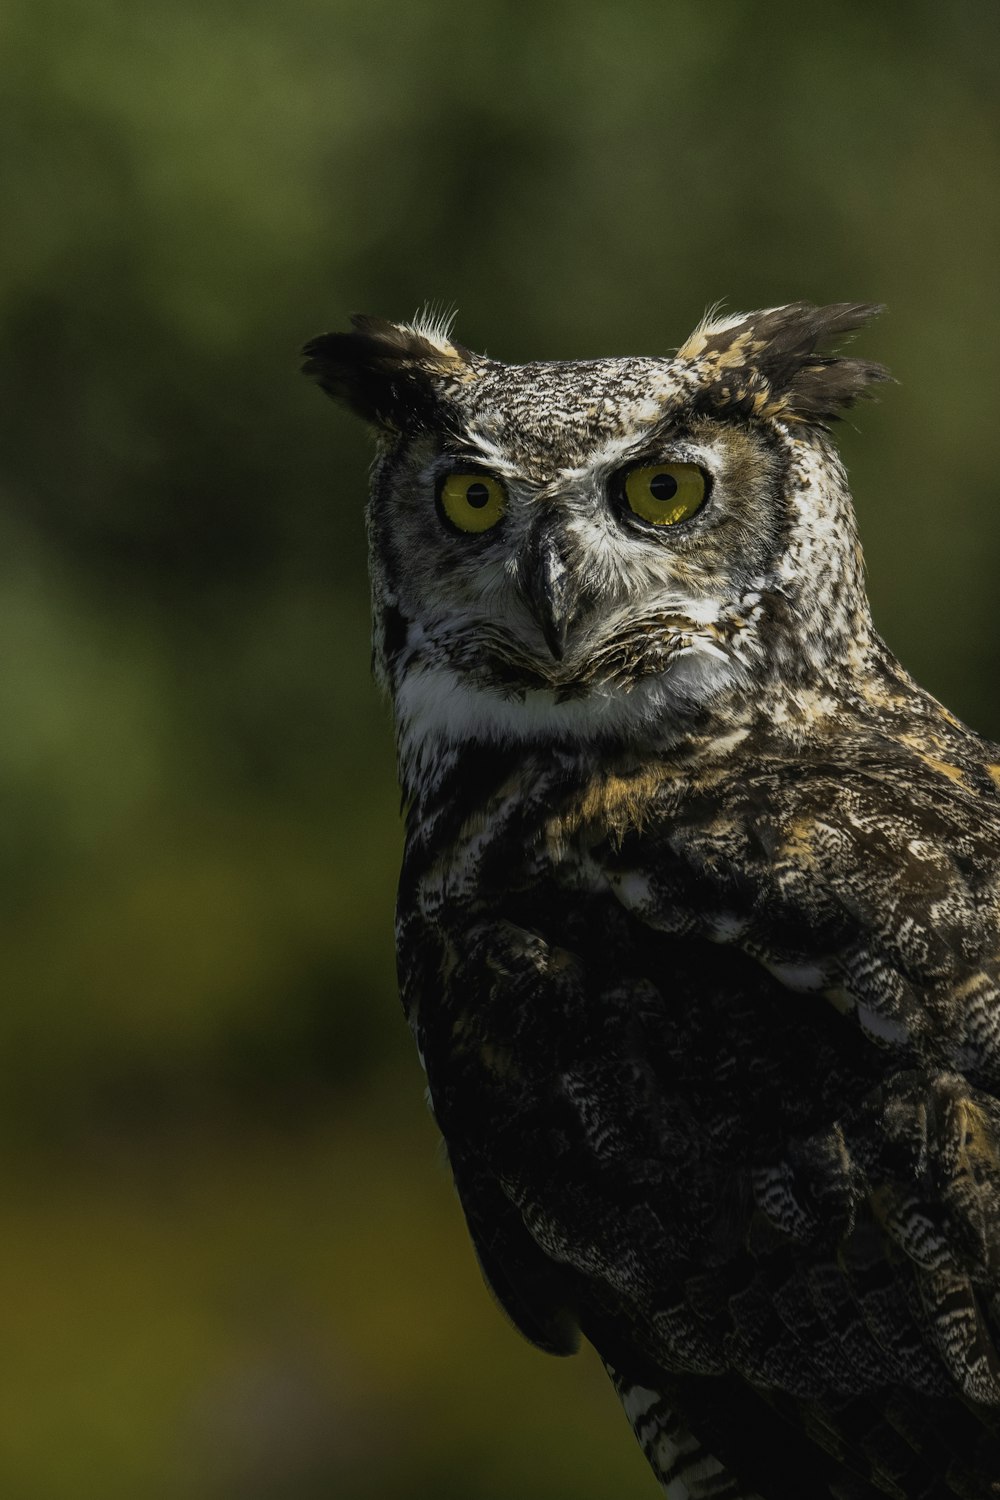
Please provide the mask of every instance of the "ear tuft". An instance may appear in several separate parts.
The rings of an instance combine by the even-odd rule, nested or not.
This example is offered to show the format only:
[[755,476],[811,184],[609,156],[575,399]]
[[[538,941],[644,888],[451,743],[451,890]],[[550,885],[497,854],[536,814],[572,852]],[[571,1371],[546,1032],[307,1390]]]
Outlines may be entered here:
[[444,383],[474,378],[469,351],[452,342],[443,323],[418,318],[414,324],[399,324],[359,313],[351,318],[353,331],[321,334],[305,345],[303,372],[331,397],[345,403],[365,420],[404,431],[428,422]]
[[839,335],[852,332],[884,310],[878,303],[840,303],[821,307],[799,302],[775,308],[720,318],[710,313],[679,352],[679,357],[703,365],[706,378],[705,397],[708,404],[753,414],[822,424],[835,419],[859,397],[870,395],[869,386],[892,379],[884,365],[818,351]]

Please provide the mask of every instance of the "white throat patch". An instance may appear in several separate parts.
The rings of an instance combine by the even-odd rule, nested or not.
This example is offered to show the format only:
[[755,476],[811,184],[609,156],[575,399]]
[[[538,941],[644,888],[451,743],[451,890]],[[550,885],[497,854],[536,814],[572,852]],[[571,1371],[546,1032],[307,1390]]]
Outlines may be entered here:
[[473,739],[507,746],[544,740],[595,740],[651,736],[671,740],[671,720],[725,690],[743,675],[742,663],[706,636],[693,635],[663,672],[647,676],[629,687],[597,683],[581,697],[560,701],[552,689],[534,689],[508,694],[481,685],[448,665],[417,659],[404,671],[395,692],[399,756],[405,786],[432,775],[450,750]]

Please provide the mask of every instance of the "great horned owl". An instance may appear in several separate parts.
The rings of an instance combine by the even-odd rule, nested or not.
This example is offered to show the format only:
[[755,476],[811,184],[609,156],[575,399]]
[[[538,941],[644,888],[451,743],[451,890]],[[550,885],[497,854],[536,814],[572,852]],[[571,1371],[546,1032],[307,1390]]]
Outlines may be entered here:
[[706,320],[673,357],[509,365],[469,352],[431,319],[398,325],[367,317],[309,344],[307,373],[377,427],[379,442],[369,507],[376,673],[394,703],[408,836],[397,909],[400,984],[468,1225],[487,1281],[515,1324],[543,1350],[571,1353],[583,1333],[607,1364],[644,1451],[671,1500],[995,1496],[1000,1490],[1000,754],[910,680],[872,628],[847,480],[827,434],[830,421],[886,372],[868,361],[818,352],[878,309],[800,304]]

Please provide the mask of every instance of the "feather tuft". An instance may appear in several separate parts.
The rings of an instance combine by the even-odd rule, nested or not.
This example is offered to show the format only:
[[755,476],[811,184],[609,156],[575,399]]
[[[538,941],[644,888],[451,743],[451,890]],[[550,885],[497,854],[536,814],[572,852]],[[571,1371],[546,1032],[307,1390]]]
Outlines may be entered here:
[[705,404],[754,415],[823,423],[834,420],[859,398],[870,394],[868,387],[892,379],[883,365],[820,351],[838,336],[853,332],[884,309],[878,304],[845,302],[818,307],[804,301],[748,313],[719,317],[717,305],[710,309],[679,352],[679,357],[700,365],[705,371]]
[[444,382],[474,378],[468,351],[450,340],[449,332],[453,316],[427,309],[410,323],[395,323],[372,315],[356,314],[351,317],[352,331],[321,334],[304,345],[303,374],[314,380],[326,394],[344,403],[366,420],[401,431],[427,425],[436,409],[440,387]]

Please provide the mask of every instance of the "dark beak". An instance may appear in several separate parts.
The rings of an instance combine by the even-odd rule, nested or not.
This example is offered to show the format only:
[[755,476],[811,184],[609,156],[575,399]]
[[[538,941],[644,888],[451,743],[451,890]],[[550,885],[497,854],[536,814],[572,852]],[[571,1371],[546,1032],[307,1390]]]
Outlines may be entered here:
[[568,629],[574,614],[578,599],[578,591],[573,580],[568,560],[551,527],[545,526],[537,533],[530,543],[523,562],[522,579],[528,603],[554,659],[561,662],[565,653]]

